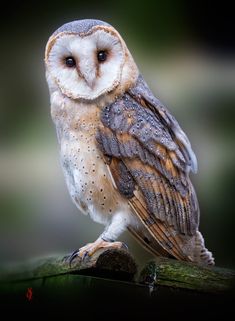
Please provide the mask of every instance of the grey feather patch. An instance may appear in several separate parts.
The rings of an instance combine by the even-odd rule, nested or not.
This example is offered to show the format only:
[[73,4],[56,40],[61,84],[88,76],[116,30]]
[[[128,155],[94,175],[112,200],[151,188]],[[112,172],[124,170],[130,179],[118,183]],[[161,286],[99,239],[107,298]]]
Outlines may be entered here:
[[54,36],[62,32],[75,33],[82,34],[87,33],[95,26],[100,26],[98,25],[106,26],[110,26],[109,24],[103,21],[92,19],[84,19],[82,20],[76,20],[65,24],[58,28],[53,34],[53,36]]
[[191,169],[195,174],[197,171],[197,160],[195,155],[192,149],[188,138],[179,125],[177,121],[170,113],[166,107],[154,96],[146,83],[141,75],[140,75],[137,81],[136,86],[129,90],[129,93],[138,100],[144,99],[149,106],[158,117],[160,117],[163,124],[168,127],[170,133],[180,142],[181,154],[183,154],[185,160],[188,165],[184,168],[188,173]]
[[130,173],[122,161],[120,163],[119,161],[118,170],[120,175],[118,180],[116,182],[117,186],[119,190],[124,196],[128,198],[132,198],[134,195],[133,193],[135,189],[135,182],[133,178],[130,174]]

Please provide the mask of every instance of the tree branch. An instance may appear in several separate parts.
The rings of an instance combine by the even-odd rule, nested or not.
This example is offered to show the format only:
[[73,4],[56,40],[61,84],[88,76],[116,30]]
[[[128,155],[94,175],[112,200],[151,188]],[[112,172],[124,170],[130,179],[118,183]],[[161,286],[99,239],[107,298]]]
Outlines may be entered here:
[[75,258],[72,262],[71,267],[69,264],[68,256],[60,256],[38,259],[25,264],[8,267],[0,270],[0,280],[11,281],[34,279],[48,277],[63,274],[79,274],[117,279],[127,280],[131,281],[134,277],[137,271],[137,265],[129,252],[123,249],[118,249],[107,248],[103,249],[100,249],[91,256],[82,261],[80,258]]
[[148,263],[142,271],[139,279],[140,283],[147,284],[151,286],[163,286],[181,289],[187,289],[200,292],[215,293],[222,293],[234,289],[235,283],[235,271],[217,267],[205,267],[186,262],[183,262],[171,259],[159,257]]
[[[81,259],[75,259],[70,267],[66,257],[61,256],[45,258],[19,266],[19,265],[0,271],[0,283],[7,283],[16,282],[24,280],[32,280],[43,279],[53,277],[57,277],[64,275],[80,275],[93,276],[101,278],[118,280],[133,281],[137,273],[137,266],[133,258],[127,250],[121,249],[109,249],[105,248],[98,251],[91,257],[86,258],[83,262]],[[203,267],[193,264],[160,257],[148,263],[142,271],[138,279],[134,284],[145,284],[153,288],[163,287],[192,290],[192,291],[208,293],[222,293],[234,289],[235,281],[235,272],[227,269],[215,267]]]

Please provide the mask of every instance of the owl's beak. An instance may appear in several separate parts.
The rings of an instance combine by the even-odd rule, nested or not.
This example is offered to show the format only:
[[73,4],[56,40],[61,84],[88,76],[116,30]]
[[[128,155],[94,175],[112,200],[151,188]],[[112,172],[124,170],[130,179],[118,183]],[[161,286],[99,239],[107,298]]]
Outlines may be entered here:
[[[96,75],[96,68],[95,66],[91,66],[91,64],[85,63],[81,64],[78,64],[76,68],[77,68],[77,72],[80,78],[82,78],[91,89],[93,89],[95,83]],[[94,71],[95,69],[95,73]]]

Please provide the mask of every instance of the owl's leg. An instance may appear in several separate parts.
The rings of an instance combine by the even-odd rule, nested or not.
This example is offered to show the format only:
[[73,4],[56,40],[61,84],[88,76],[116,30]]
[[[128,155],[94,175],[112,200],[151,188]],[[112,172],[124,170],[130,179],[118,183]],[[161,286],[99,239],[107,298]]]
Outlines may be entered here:
[[72,253],[72,254],[69,258],[69,262],[71,266],[72,261],[77,257],[84,259],[88,256],[92,256],[96,251],[102,248],[128,248],[125,244],[121,242],[115,241],[120,234],[126,229],[128,221],[124,216],[120,214],[116,214],[113,218],[111,222],[108,226],[106,226],[105,230],[94,243],[89,243],[78,250]]

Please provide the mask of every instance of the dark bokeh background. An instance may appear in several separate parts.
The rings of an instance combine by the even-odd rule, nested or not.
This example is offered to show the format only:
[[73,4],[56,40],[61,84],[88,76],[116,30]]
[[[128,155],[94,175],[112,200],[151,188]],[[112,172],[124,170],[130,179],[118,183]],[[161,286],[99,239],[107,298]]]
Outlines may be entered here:
[[[201,209],[201,228],[208,248],[213,251],[217,265],[235,268],[234,233],[234,207],[235,173],[234,169],[235,151],[234,146],[235,130],[234,126],[235,114],[235,57],[234,53],[231,10],[226,4],[217,8],[215,2],[207,6],[198,2],[170,1],[104,1],[88,2],[77,0],[71,1],[30,2],[16,1],[5,5],[0,22],[1,27],[0,74],[0,141],[0,200],[0,259],[2,263],[25,260],[34,257],[61,252],[69,252],[96,238],[102,230],[101,226],[93,222],[87,217],[80,215],[70,200],[60,168],[58,149],[54,127],[50,117],[49,97],[44,74],[44,49],[48,38],[53,31],[62,24],[72,20],[86,18],[96,18],[107,21],[116,27],[126,42],[147,82],[154,92],[170,109],[188,135],[198,158],[199,174],[191,176],[197,191]],[[120,239],[125,240],[141,265],[151,257],[126,233]]]

